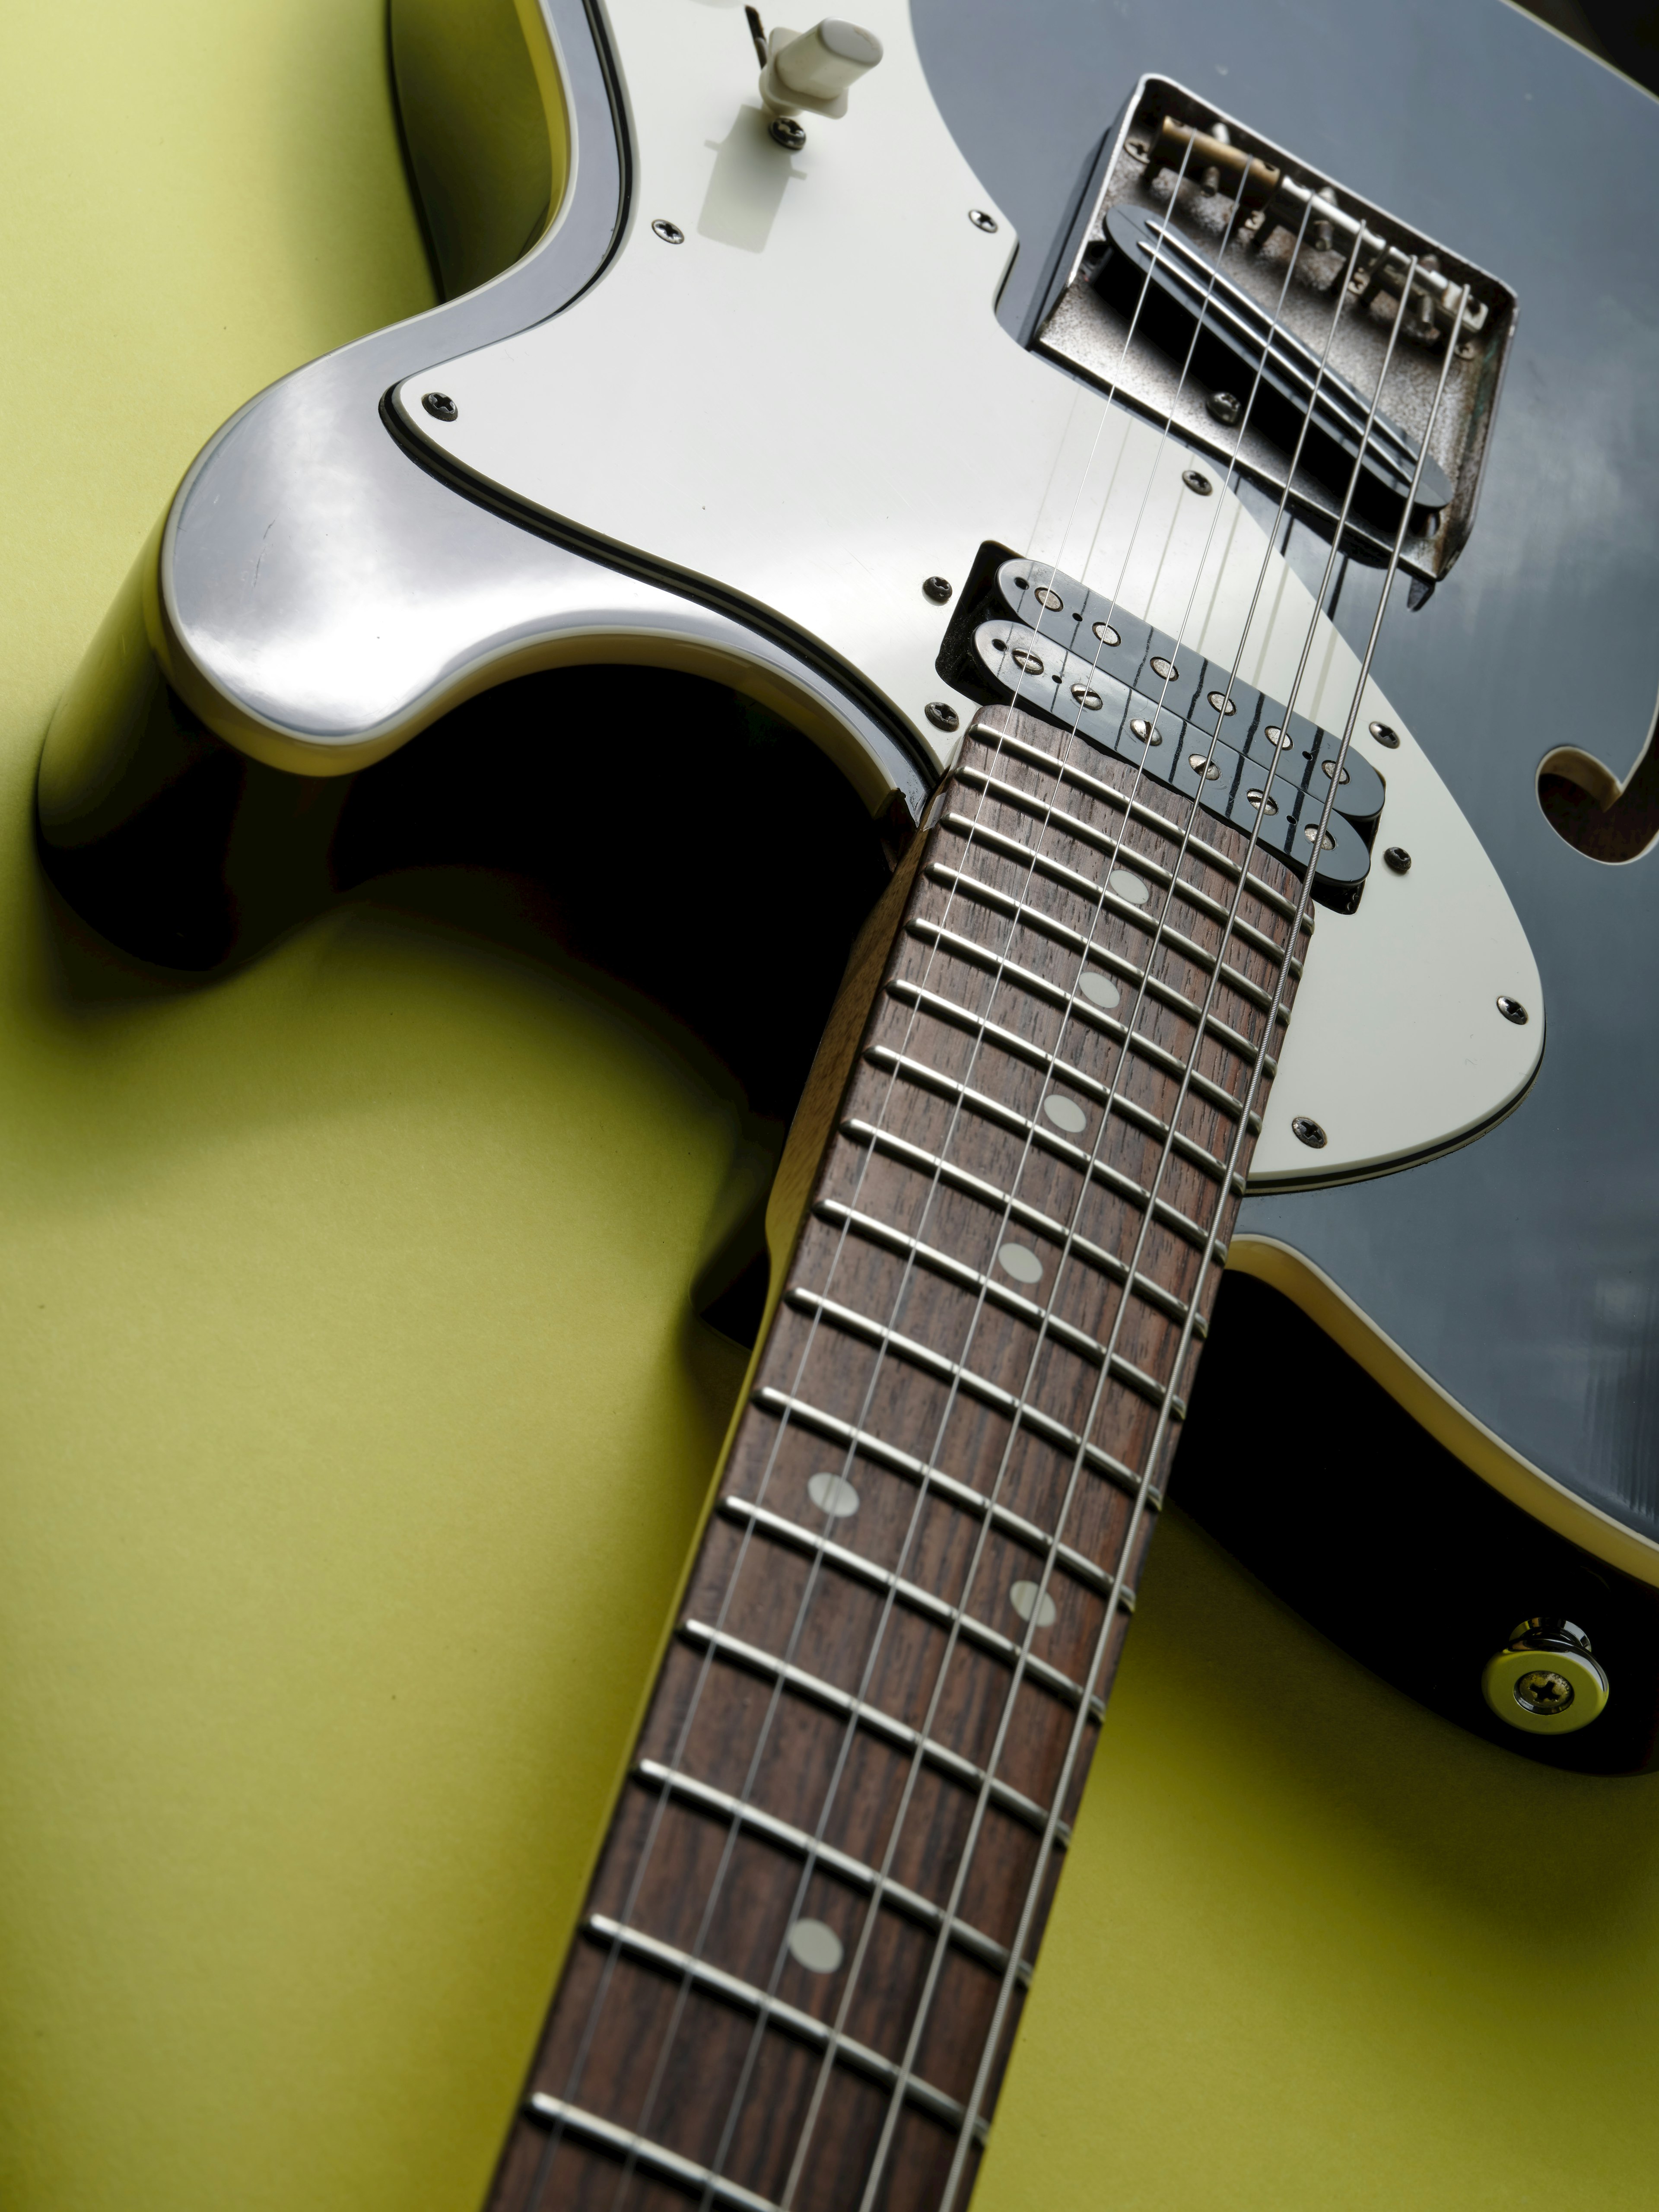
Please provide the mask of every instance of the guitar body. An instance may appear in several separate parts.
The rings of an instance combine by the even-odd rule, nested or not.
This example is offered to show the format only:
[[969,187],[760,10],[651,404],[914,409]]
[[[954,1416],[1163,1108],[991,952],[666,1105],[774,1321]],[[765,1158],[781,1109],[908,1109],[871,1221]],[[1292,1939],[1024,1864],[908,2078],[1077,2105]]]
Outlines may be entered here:
[[[1407,208],[1476,263],[1501,271],[1522,301],[1516,356],[1486,463],[1481,507],[1459,562],[1424,605],[1408,609],[1402,579],[1381,623],[1363,718],[1387,715],[1407,733],[1402,757],[1382,763],[1391,780],[1383,834],[1410,823],[1419,884],[1442,853],[1486,919],[1474,930],[1421,933],[1417,983],[1390,981],[1387,949],[1396,886],[1375,870],[1357,915],[1321,915],[1297,1015],[1297,1039],[1317,1034],[1314,953],[1346,946],[1339,990],[1346,1068],[1326,1045],[1333,1097],[1402,1100],[1393,1144],[1353,1141],[1316,1174],[1270,1121],[1256,1153],[1259,1166],[1230,1237],[1224,1292],[1176,1472],[1205,1521],[1324,1631],[1413,1693],[1495,1741],[1511,1740],[1471,1691],[1516,1618],[1601,1610],[1593,1634],[1617,1684],[1596,1728],[1541,1747],[1557,1762],[1627,1773],[1652,1758],[1659,1680],[1648,1590],[1656,1578],[1653,1501],[1644,1489],[1648,1285],[1658,1243],[1642,1158],[1642,1055],[1651,868],[1602,864],[1574,849],[1545,817],[1536,770],[1563,747],[1595,756],[1622,779],[1648,740],[1655,669],[1639,613],[1656,556],[1642,521],[1656,465],[1639,432],[1641,349],[1636,339],[1609,341],[1586,370],[1580,270],[1542,233],[1524,109],[1540,52],[1577,90],[1602,165],[1560,161],[1559,76],[1551,78],[1552,207],[1566,230],[1609,197],[1636,204],[1655,126],[1649,105],[1528,25],[1485,17],[1466,68],[1495,105],[1509,101],[1504,129],[1424,144],[1419,112],[1403,93],[1414,40],[1439,47],[1459,33],[1400,9],[1397,103],[1372,84],[1344,116],[1328,158],[1376,204]],[[444,801],[404,773],[405,819],[371,795],[403,772],[390,755],[453,713],[439,785],[499,683],[572,664],[667,667],[714,675],[815,738],[844,781],[840,799],[814,769],[773,788],[823,823],[820,846],[847,853],[854,883],[800,937],[821,1012],[836,957],[877,887],[880,839],[891,857],[922,817],[951,748],[929,748],[922,694],[949,693],[933,675],[945,621],[908,603],[885,642],[868,633],[866,578],[835,586],[853,610],[838,637],[827,617],[760,618],[766,551],[746,519],[723,568],[690,536],[647,562],[635,559],[626,518],[582,508],[573,526],[477,458],[445,457],[398,395],[406,380],[458,391],[464,425],[481,403],[471,398],[463,359],[534,325],[510,295],[559,245],[561,297],[536,301],[538,317],[575,298],[611,251],[605,198],[633,209],[627,246],[694,262],[696,244],[753,216],[739,191],[684,237],[647,248],[640,194],[654,180],[652,153],[612,127],[616,177],[602,176],[590,229],[554,234],[521,271],[309,373],[245,417],[327,445],[329,381],[358,375],[371,354],[374,466],[394,465],[415,500],[441,504],[447,544],[465,573],[563,594],[557,623],[509,608],[507,620],[445,635],[457,599],[447,586],[407,590],[425,550],[416,535],[391,543],[405,566],[387,597],[409,599],[407,629],[377,663],[335,642],[308,698],[308,733],[246,663],[236,711],[216,701],[195,641],[214,626],[182,597],[188,498],[173,537],[171,584],[149,600],[151,644],[182,702],[179,731],[191,807],[177,818],[210,832],[203,848],[231,898],[215,906],[193,889],[186,843],[167,919],[179,964],[210,967],[258,950],[347,888],[410,856],[397,838],[416,818],[435,842],[417,856],[456,857]],[[918,24],[921,57],[994,220],[1019,229],[1024,246],[992,319],[1000,272],[984,278],[978,308],[1009,392],[1066,387],[1015,342],[1053,276],[1044,235],[1060,242],[1073,217],[1079,155],[1091,132],[1052,126],[1052,100],[1080,101],[1096,136],[1143,74],[1169,69],[1176,46],[1203,50],[1206,27],[1042,31],[1076,65],[1008,75],[957,21]],[[130,818],[118,805],[83,836],[80,742],[106,709],[108,675],[85,682],[61,716],[43,788],[47,853],[61,888],[107,934],[164,962],[169,945],[118,921],[136,878],[107,867]],[[1299,522],[1285,536],[1285,638],[1251,672],[1286,696],[1296,676],[1293,636],[1322,597],[1326,716],[1339,718],[1365,648],[1364,564],[1345,569],[1341,591],[1322,592],[1322,542]],[[1227,107],[1313,159],[1326,158],[1311,119],[1329,112],[1305,27],[1263,30],[1227,80]],[[637,124],[648,104],[643,60],[629,94],[625,36],[583,52],[572,20],[559,55],[577,121],[576,184],[569,207],[588,222],[611,99]],[[1018,514],[985,498],[985,522],[920,514],[875,597],[896,597],[896,578],[950,571],[961,588],[980,540],[1019,544]],[[270,555],[276,619],[312,623],[344,580],[376,588],[393,572],[347,543],[361,515],[343,505],[337,565],[309,606],[279,538]],[[790,532],[793,471],[848,484],[810,409],[798,453],[769,424],[765,509],[781,535]],[[1486,1005],[1502,994],[1529,1002],[1530,1035],[1493,1024],[1456,1068],[1437,1071],[1466,985]],[[749,1106],[786,1115],[805,1058],[801,1037],[741,1067]],[[1240,1480],[1236,1409],[1273,1380],[1276,1426]],[[1642,301],[1641,244],[1608,237],[1597,296]],[[208,591],[250,595],[253,562],[210,543],[195,573]],[[664,11],[664,37],[719,32],[742,46],[732,11]],[[725,1206],[737,1234],[713,1262],[717,1297],[736,1281],[751,1191]],[[1146,585],[1139,605],[1178,637],[1211,653],[1227,623],[1200,635]],[[999,144],[1042,149],[1051,171],[1012,172],[1007,200],[994,199]],[[1122,451],[1146,453],[1138,483],[1152,501],[1165,496],[1156,443],[1126,417]],[[256,763],[234,790],[198,804],[228,744]],[[534,798],[545,761],[527,764],[535,700],[504,789]],[[581,784],[584,818],[602,809],[630,765],[602,763]],[[1288,1042],[1273,1094],[1286,1127],[1285,1083],[1319,1079],[1320,1059],[1292,1060]],[[283,793],[306,769],[325,797],[283,815]],[[652,673],[632,681],[647,712],[664,713],[668,679]],[[1115,416],[1091,402],[1080,436],[1085,482],[1098,422]],[[337,746],[326,780],[301,749]],[[665,757],[653,729],[637,757],[659,769]],[[252,850],[253,878],[239,878],[224,860]],[[1069,390],[1059,429],[1076,439],[1078,408]],[[362,687],[344,713],[325,680]],[[1488,975],[1468,952],[1476,940],[1499,968]],[[671,107],[678,64],[652,96]],[[988,234],[960,233],[963,264]],[[1043,522],[1040,501],[1026,515],[1025,543]],[[705,1035],[730,1008],[701,1009]],[[717,464],[723,477],[738,465],[733,445]]]

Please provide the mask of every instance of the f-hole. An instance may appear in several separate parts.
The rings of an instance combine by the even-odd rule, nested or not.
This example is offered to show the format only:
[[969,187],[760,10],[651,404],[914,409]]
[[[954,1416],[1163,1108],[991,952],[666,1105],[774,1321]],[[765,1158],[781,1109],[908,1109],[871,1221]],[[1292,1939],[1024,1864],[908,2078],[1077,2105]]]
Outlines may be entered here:
[[1540,762],[1537,775],[1538,800],[1547,819],[1564,841],[1597,862],[1624,864],[1641,858],[1659,838],[1659,719],[1638,762],[1622,782],[1598,758],[1574,747],[1557,748]]

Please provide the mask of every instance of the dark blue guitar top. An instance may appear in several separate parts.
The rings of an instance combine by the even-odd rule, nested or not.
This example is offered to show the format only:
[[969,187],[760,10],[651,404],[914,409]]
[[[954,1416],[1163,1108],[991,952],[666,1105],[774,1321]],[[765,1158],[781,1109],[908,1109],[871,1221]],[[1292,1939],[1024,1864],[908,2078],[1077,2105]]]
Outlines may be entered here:
[[[1002,309],[1011,325],[1028,316],[1093,149],[1142,73],[1171,74],[1361,192],[1449,241],[1516,289],[1521,319],[1472,538],[1425,606],[1408,611],[1403,579],[1383,627],[1376,673],[1427,750],[1497,865],[1532,941],[1547,991],[1547,1042],[1540,1077],[1516,1112],[1478,1142],[1427,1166],[1333,1192],[1249,1200],[1237,1228],[1284,1240],[1327,1272],[1466,1408],[1534,1463],[1625,1523],[1659,1539],[1659,849],[1625,866],[1598,864],[1562,842],[1540,810],[1535,771],[1552,748],[1577,744],[1623,778],[1648,744],[1659,674],[1659,102],[1500,0],[1455,9],[1425,0],[1282,0],[1252,12],[1248,37],[1205,0],[1035,0],[1027,16],[1000,0],[915,0],[917,32],[928,76],[955,136],[1026,242]],[[1350,565],[1332,612],[1361,645],[1376,605],[1374,578]],[[1293,526],[1288,556],[1316,588],[1325,548]]]

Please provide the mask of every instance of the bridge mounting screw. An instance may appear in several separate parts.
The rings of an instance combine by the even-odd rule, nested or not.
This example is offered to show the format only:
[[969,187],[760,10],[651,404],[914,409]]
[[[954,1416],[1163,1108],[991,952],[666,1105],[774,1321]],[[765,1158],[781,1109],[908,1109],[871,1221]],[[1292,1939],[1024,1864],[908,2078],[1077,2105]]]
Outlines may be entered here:
[[776,143],[791,152],[801,151],[806,143],[806,134],[800,124],[793,118],[781,116],[774,119],[769,125],[769,135]]
[[1190,469],[1183,471],[1182,481],[1187,489],[1200,495],[1210,495],[1213,489],[1211,480],[1199,470]]
[[679,226],[666,219],[653,220],[651,227],[653,234],[664,242],[677,246],[684,242],[685,234]]
[[1413,864],[1411,854],[1404,847],[1394,846],[1385,849],[1383,858],[1386,865],[1392,872],[1402,876],[1409,872]]
[[956,709],[946,702],[933,702],[927,705],[925,711],[927,720],[940,731],[953,732],[959,726],[960,718]]
[[1292,1133],[1299,1141],[1313,1149],[1323,1149],[1328,1142],[1328,1135],[1322,1126],[1310,1117],[1299,1115],[1293,1118],[1291,1123]]
[[985,234],[995,234],[999,228],[998,222],[985,210],[979,209],[969,209],[969,220],[977,228]]
[[1526,1024],[1529,1018],[1528,1010],[1520,1001],[1508,995],[1499,995],[1496,1001],[1497,1007],[1502,1016],[1508,1021],[1517,1025]]
[[1240,402],[1231,392],[1218,391],[1212,393],[1206,403],[1207,410],[1212,418],[1224,426],[1231,427],[1238,422],[1242,411]]
[[933,603],[943,605],[951,598],[953,588],[950,581],[942,576],[935,574],[925,579],[922,585],[923,594]]
[[434,418],[445,422],[453,422],[458,419],[459,410],[450,395],[437,392],[429,392],[422,395],[422,404],[423,410]]

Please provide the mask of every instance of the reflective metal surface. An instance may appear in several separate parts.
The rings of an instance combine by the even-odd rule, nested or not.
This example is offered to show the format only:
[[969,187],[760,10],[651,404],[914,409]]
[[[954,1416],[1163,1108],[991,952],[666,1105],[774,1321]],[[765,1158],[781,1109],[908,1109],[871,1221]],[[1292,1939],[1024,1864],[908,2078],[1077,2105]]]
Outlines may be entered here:
[[872,807],[896,788],[915,811],[926,787],[922,771],[866,714],[787,650],[726,617],[527,532],[444,488],[396,446],[378,414],[382,393],[420,366],[527,327],[568,306],[602,270],[627,211],[627,148],[602,56],[582,0],[541,0],[566,93],[572,151],[571,179],[559,220],[524,261],[472,293],[299,370],[234,416],[192,465],[170,514],[161,562],[169,672],[182,694],[246,750],[274,765],[315,775],[364,766],[449,705],[529,666],[592,657],[592,636],[610,637],[605,658],[694,666],[739,681],[772,704],[787,699],[796,719],[830,744]]
[[[923,59],[953,131],[1025,239],[1064,232],[1100,135],[1140,74],[1159,69],[1215,87],[1218,101],[1506,276],[1522,304],[1501,415],[1490,445],[1479,523],[1456,568],[1418,612],[1390,608],[1376,668],[1499,868],[1542,969],[1551,1036],[1538,1079],[1515,1113],[1474,1146],[1408,1172],[1332,1192],[1247,1201],[1238,1225],[1304,1251],[1477,1419],[1624,1524],[1659,1538],[1659,857],[1604,866],[1565,844],[1540,811],[1534,776],[1547,750],[1577,743],[1623,775],[1646,744],[1659,687],[1659,262],[1653,247],[1659,104],[1498,0],[1450,9],[1423,0],[1294,0],[1243,21],[1195,0],[1046,1],[1014,31],[1002,0],[915,0]],[[1000,312],[1016,327],[1048,274],[1035,254],[1018,263]],[[1035,38],[1038,23],[1066,67],[996,67],[1012,37]],[[1370,619],[1366,572],[1350,568],[1334,612],[1351,636]],[[1463,88],[1455,100],[1424,97],[1433,85]]]

